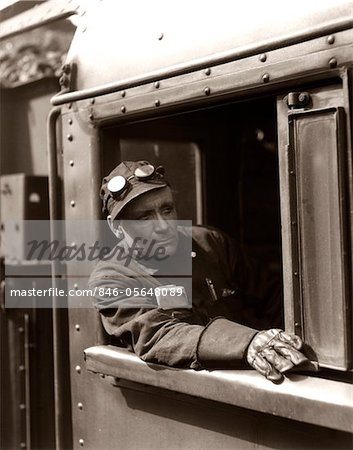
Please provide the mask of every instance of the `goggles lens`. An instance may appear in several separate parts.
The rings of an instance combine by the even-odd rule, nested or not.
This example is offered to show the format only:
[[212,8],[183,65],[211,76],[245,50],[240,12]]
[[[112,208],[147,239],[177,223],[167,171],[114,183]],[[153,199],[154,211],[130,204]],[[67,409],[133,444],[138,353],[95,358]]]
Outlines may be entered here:
[[124,177],[119,175],[112,178],[108,183],[107,187],[109,191],[113,194],[118,194],[124,190],[126,186],[127,182],[127,181]]
[[146,164],[146,165],[136,168],[134,172],[134,176],[139,180],[147,179],[153,176],[155,172],[155,170],[154,166],[150,164]]
[[129,182],[133,177],[140,181],[146,181],[153,178],[163,178],[164,174],[164,168],[161,166],[157,167],[157,169],[152,165],[147,163],[147,164],[136,168],[133,175],[128,178],[120,175],[114,177],[107,183],[107,188],[112,195],[114,197],[122,193],[127,187]]

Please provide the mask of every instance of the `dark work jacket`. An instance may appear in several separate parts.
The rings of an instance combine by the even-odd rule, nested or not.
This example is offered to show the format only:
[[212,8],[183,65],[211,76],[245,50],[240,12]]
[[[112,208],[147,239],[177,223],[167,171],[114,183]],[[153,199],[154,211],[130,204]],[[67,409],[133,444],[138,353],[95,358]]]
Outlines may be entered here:
[[[90,289],[96,289],[95,305],[99,309],[104,327],[109,335],[114,336],[117,342],[135,352],[142,360],[176,367],[207,368],[219,368],[236,367],[244,363],[247,349],[258,328],[281,327],[281,291],[279,281],[269,275],[265,269],[247,257],[237,243],[218,230],[200,226],[192,227],[192,293],[192,309],[163,310],[158,308],[155,297],[131,296],[124,295],[127,288],[148,289],[170,284],[170,280],[159,277],[160,271],[153,274],[149,267],[133,260],[127,267],[115,258],[105,261],[100,261],[92,273],[89,282]],[[191,229],[179,227],[179,252],[191,247],[182,244],[190,239]],[[114,295],[105,295],[108,288],[115,289]],[[211,280],[213,289],[207,284],[206,279]]]

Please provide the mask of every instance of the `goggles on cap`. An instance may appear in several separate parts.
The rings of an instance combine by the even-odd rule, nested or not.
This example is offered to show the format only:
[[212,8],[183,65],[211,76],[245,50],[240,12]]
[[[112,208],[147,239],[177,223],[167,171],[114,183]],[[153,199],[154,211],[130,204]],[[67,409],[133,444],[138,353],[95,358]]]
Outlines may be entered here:
[[127,178],[123,176],[119,175],[112,178],[107,184],[107,188],[113,198],[117,198],[124,192],[125,192],[129,185],[131,185],[130,180],[135,179],[139,181],[147,182],[149,180],[156,179],[160,179],[164,178],[164,169],[161,165],[156,168],[150,164],[145,164],[135,169],[134,174]]

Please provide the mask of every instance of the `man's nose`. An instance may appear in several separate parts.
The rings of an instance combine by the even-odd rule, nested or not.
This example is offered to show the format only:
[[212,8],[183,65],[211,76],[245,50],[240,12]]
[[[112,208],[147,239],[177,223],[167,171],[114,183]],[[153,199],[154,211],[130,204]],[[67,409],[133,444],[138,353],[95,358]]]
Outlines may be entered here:
[[169,226],[169,225],[166,219],[162,215],[158,213],[157,215],[156,213],[156,217],[155,221],[154,226],[156,232],[164,232],[168,230]]

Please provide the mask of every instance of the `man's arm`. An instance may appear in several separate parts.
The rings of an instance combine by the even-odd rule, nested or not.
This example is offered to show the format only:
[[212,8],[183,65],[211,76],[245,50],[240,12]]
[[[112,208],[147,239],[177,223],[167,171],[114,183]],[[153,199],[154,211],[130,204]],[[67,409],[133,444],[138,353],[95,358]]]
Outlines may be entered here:
[[[197,369],[212,367],[235,367],[246,363],[246,349],[257,331],[235,323],[223,318],[215,318],[205,326],[201,324],[191,310],[184,309],[176,310],[162,310],[149,299],[141,297],[127,297],[121,294],[115,298],[98,296],[94,300],[101,314],[102,322],[108,334],[114,336],[146,362],[154,362],[175,367],[193,368]],[[113,270],[106,269],[94,273],[90,280],[90,290],[96,288],[96,292],[108,292],[109,288],[123,293],[134,281],[121,275],[117,278]]]
[[282,374],[297,365],[309,363],[307,359],[300,351],[302,347],[302,341],[296,336],[288,334],[276,329],[260,332],[230,321],[221,317],[213,319],[205,326],[192,324],[192,312],[183,310],[165,311],[158,309],[129,309],[120,308],[113,310],[101,310],[103,324],[108,333],[118,337],[144,361],[162,364],[170,366],[196,369],[209,368],[238,368],[246,366],[246,362],[264,376],[275,383],[284,379]]
[[119,308],[115,310],[101,311],[102,322],[108,333],[117,337],[143,360],[147,362],[154,362],[174,367],[181,367],[198,369],[216,367],[221,368],[234,367],[246,365],[246,349],[257,331],[232,322],[222,317],[214,319],[205,326],[193,323],[193,314],[184,310],[165,311],[160,309],[138,310]]
[[[139,283],[143,279],[145,289],[149,279],[150,286],[159,286],[153,276],[133,278],[134,273],[124,274],[106,265],[102,268],[96,269],[90,280],[90,288],[104,288],[105,292],[108,288],[120,290],[117,298],[96,297],[96,305],[101,313],[104,326],[109,334],[115,336],[126,346],[132,350],[145,362],[154,362],[171,366],[197,369],[206,368],[235,368],[248,363],[262,374],[275,382],[281,378],[280,373],[301,362],[300,358],[293,358],[291,338],[284,346],[279,333],[265,332],[260,333],[256,330],[231,321],[223,317],[216,317],[205,324],[200,322],[192,311],[184,309],[166,310],[157,307],[155,299],[140,297],[127,297],[123,295],[127,288],[142,287]],[[257,291],[256,277],[251,276],[249,280]],[[243,258],[238,255],[232,255],[237,257],[236,263],[241,264]],[[249,360],[249,350],[251,350],[251,356]],[[283,354],[278,354],[280,348]],[[293,362],[288,364],[288,358]]]

